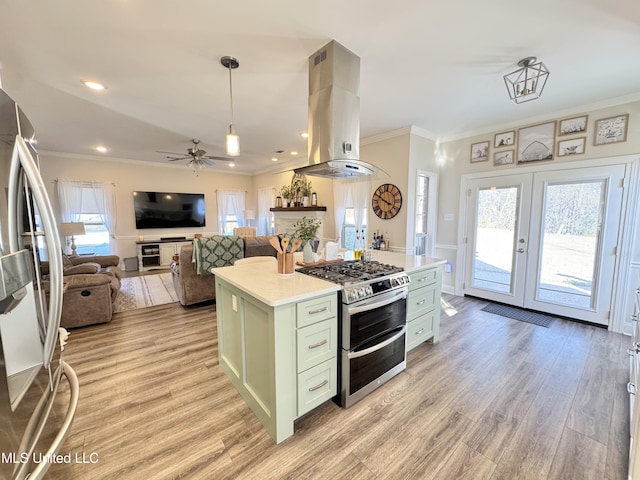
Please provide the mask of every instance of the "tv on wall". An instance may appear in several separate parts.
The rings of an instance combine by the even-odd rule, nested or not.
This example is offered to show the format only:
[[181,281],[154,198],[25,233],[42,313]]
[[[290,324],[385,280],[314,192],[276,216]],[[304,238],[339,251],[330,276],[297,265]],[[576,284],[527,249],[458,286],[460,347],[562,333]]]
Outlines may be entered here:
[[205,227],[205,209],[204,194],[156,192],[133,192],[136,224],[136,229],[153,229],[199,227]]

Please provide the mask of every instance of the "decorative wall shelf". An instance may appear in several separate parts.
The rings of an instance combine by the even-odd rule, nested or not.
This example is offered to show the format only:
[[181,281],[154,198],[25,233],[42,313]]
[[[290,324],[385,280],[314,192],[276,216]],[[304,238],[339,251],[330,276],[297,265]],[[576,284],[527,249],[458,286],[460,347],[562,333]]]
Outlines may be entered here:
[[270,211],[275,212],[288,212],[286,211],[304,212],[321,211],[326,212],[327,208],[326,206],[314,206],[310,207],[289,207],[285,208],[277,207],[270,208]]

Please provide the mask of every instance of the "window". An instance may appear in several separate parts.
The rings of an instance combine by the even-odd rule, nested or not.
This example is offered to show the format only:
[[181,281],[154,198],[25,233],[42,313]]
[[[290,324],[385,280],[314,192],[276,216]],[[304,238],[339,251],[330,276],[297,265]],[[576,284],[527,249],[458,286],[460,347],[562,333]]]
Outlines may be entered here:
[[345,215],[342,234],[344,248],[350,250],[354,250],[355,241],[357,236],[363,238],[365,247],[369,245],[366,226],[367,224],[367,211],[364,212],[362,232],[361,230],[356,235],[356,230],[355,209],[351,207],[345,209]]
[[[58,198],[61,210],[62,222],[80,222],[84,223],[86,233],[74,238],[78,253],[111,254],[110,240],[113,238],[116,221],[116,214],[114,198],[114,184],[108,183],[73,181],[59,179],[57,183]],[[63,239],[68,252],[68,239]]]
[[218,190],[216,193],[218,208],[218,226],[220,235],[232,235],[235,227],[245,226],[244,216],[246,191],[228,191]]
[[110,254],[110,237],[109,232],[103,222],[100,214],[94,212],[92,213],[83,213],[76,215],[78,221],[83,222],[85,226],[85,235],[80,236],[75,239],[78,254],[89,253],[95,253],[99,255],[106,255]]
[[436,203],[437,185],[437,175],[433,173],[418,171],[416,182],[416,196],[414,220],[414,229],[415,233],[414,244],[414,252],[416,256],[434,256],[435,226]]

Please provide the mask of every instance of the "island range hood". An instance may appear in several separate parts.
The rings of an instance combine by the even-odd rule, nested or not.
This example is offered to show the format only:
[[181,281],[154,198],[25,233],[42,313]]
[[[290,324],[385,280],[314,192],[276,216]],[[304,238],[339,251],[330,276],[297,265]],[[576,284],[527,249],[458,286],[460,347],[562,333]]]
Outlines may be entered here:
[[369,163],[359,160],[360,121],[359,117],[360,105],[359,92],[360,70],[360,58],[334,40],[326,45],[309,57],[309,80],[308,143],[309,165],[295,169],[294,173],[330,178],[356,178],[360,177],[364,180],[374,177],[389,177],[386,173]]

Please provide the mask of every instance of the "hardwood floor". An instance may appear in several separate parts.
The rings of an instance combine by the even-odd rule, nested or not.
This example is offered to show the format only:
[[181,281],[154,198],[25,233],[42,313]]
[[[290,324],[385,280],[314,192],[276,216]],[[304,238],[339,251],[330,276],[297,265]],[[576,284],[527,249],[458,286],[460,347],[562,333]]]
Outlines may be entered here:
[[407,370],[346,411],[329,401],[297,422],[295,436],[276,446],[218,367],[215,305],[187,308],[174,304],[115,314],[112,323],[72,330],[65,358],[75,368],[80,381],[80,402],[72,432],[61,450],[98,459],[97,463],[54,464],[49,478],[70,480],[139,479],[467,479],[508,480],[521,479],[625,479],[629,446],[626,337],[598,328],[556,319],[549,329],[482,312],[484,301],[444,296],[440,343],[423,345],[409,354]]

